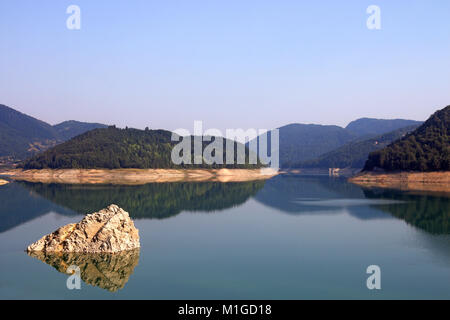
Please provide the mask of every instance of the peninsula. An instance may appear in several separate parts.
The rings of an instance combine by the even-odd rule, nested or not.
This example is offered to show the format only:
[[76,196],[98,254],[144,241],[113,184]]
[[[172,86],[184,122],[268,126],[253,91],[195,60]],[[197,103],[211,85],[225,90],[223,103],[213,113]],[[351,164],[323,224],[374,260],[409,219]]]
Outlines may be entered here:
[[[75,137],[68,141],[36,155],[24,161],[16,169],[6,169],[0,172],[0,175],[8,176],[14,180],[48,183],[85,184],[111,184],[136,185],[157,182],[206,181],[237,182],[267,179],[277,174],[277,170],[264,167],[259,161],[255,164],[249,163],[250,151],[245,146],[233,141],[234,147],[234,164],[226,164],[227,152],[223,152],[223,164],[174,164],[171,158],[172,150],[176,143],[171,140],[172,133],[164,130],[155,130],[121,129],[111,126],[107,128],[95,129]],[[245,163],[237,163],[237,148],[241,148],[245,151],[246,159]],[[223,145],[228,142],[224,138]]]
[[429,191],[450,192],[450,106],[434,113],[425,123],[409,134],[386,147],[370,154],[362,172],[354,177],[350,178],[349,181],[367,187],[379,187],[412,190],[422,190]]

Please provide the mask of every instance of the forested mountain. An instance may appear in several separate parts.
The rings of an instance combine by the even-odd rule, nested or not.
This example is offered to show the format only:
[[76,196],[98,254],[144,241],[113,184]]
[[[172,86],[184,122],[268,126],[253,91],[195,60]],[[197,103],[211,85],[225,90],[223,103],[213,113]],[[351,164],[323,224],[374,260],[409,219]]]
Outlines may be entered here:
[[[173,163],[171,157],[172,149],[178,142],[171,141],[171,132],[163,130],[120,129],[112,126],[104,129],[94,129],[56,146],[25,161],[20,166],[26,169],[37,169],[100,168],[116,169],[121,168],[233,168],[256,168],[262,166],[249,164],[236,164],[237,144],[233,143],[235,150],[234,154],[235,164],[225,165],[218,164],[208,165],[204,163],[202,165],[186,164],[177,165]],[[226,142],[224,138],[224,147],[223,158],[225,164],[226,154]],[[191,158],[193,162],[194,148],[191,146]],[[203,142],[203,148],[210,143]],[[248,156],[248,148],[245,152]]]
[[330,151],[356,138],[356,135],[353,134],[338,126],[329,126],[309,124],[294,124],[280,128],[280,162],[283,167],[289,167],[294,163],[299,161],[312,159],[320,155]]
[[371,152],[381,149],[385,147],[394,141],[401,138],[418,127],[418,125],[414,125],[399,129],[389,133],[380,135],[376,137],[360,141],[354,141],[346,144],[313,160],[302,162],[295,165],[292,167],[305,168],[363,168],[368,157]]
[[77,135],[98,127],[104,127],[104,125],[87,123],[72,121],[64,122],[56,126],[52,126],[47,123],[22,113],[4,105],[0,105],[0,157],[5,157],[13,159],[22,159],[47,149],[71,138]]
[[389,171],[405,170],[406,171],[446,171],[450,170],[450,106],[447,107],[434,113],[426,122],[414,131],[403,138],[395,142],[383,149],[371,153],[365,165],[364,170],[369,171],[379,168]]
[[[361,160],[365,153],[372,151],[388,143],[390,135],[379,137],[388,132],[411,125],[416,125],[420,122],[409,120],[388,120],[363,118],[351,122],[345,129],[341,127],[332,125],[298,124],[291,124],[279,128],[279,151],[281,167],[297,167],[304,164],[308,167],[329,167],[334,163],[336,167],[361,165]],[[83,133],[99,128],[106,128],[104,124],[73,121],[66,121],[53,126],[12,109],[0,104],[0,164],[3,158],[23,159],[37,154]],[[119,158],[113,156],[112,153],[131,149],[128,144],[123,150],[114,145],[114,140],[100,151],[96,148],[92,152],[85,149],[89,157],[93,157],[90,163],[87,155],[82,156],[84,165],[101,165],[100,153],[104,152],[112,156],[105,161],[111,167],[129,167],[128,162],[145,167],[166,163],[168,159],[163,159],[158,148],[157,154],[146,150],[128,157],[122,154],[119,159],[126,159],[124,164],[117,163]],[[45,166],[81,166],[75,162],[68,164],[70,160],[63,158],[72,153],[67,150],[54,149],[66,154],[58,154],[59,164],[54,163],[48,159],[44,161],[42,156],[32,158]],[[374,147],[374,142],[381,139],[381,144]],[[147,160],[139,160],[144,153]],[[149,160],[151,156],[156,156],[155,160]],[[40,167],[35,161],[34,166]],[[148,143],[156,142],[152,140]]]
[[[358,143],[364,140],[382,135],[404,127],[421,124],[421,122],[410,120],[391,120],[362,118],[351,122],[345,129],[341,127],[332,125],[298,124],[291,124],[279,128],[279,145],[280,165],[285,168],[290,167],[297,167],[306,161],[318,160],[330,152],[335,151],[342,156],[352,152],[349,150],[339,150],[343,146],[349,147],[354,145],[348,143]],[[366,148],[367,152],[364,161],[366,160],[369,152],[377,149]],[[352,162],[357,158],[352,156],[349,162]],[[355,146],[359,148],[362,148],[361,144]],[[360,154],[365,152],[361,149]],[[330,167],[327,164],[326,168]]]
[[[290,167],[292,164],[311,159],[330,151],[358,137],[356,135],[338,126],[330,125],[300,124],[291,124],[279,128],[279,154],[281,167]],[[270,150],[270,132],[268,138],[269,145],[268,149]]]
[[10,156],[20,158],[22,158],[29,154],[46,148],[46,147],[54,145],[58,142],[59,138],[57,131],[50,125],[46,123],[19,112],[4,105],[0,105],[0,157]]
[[410,126],[418,126],[423,123],[419,121],[399,119],[383,119],[365,118],[361,118],[351,122],[347,125],[346,129],[360,136],[375,136],[394,131],[398,129],[403,128]]
[[70,139],[76,136],[91,130],[98,128],[107,128],[107,125],[102,124],[98,123],[88,123],[71,120],[70,121],[66,121],[59,124],[53,126],[56,130],[60,137],[65,141]]

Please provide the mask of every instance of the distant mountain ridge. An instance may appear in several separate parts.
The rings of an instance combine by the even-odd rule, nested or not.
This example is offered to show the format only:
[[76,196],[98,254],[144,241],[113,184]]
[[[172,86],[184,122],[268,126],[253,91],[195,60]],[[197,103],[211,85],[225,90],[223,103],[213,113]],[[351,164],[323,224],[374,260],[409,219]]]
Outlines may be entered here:
[[345,129],[354,133],[360,136],[375,136],[394,131],[400,128],[404,128],[410,126],[418,126],[422,124],[421,121],[398,119],[385,119],[365,118],[361,118],[351,122],[347,125]]
[[50,125],[6,106],[4,105],[0,105],[0,157],[10,156],[16,158],[23,158],[30,154],[47,148],[56,144],[60,139],[56,130]]
[[381,149],[385,147],[396,140],[401,138],[418,127],[418,125],[414,125],[399,129],[394,131],[371,138],[364,140],[353,141],[322,155],[316,159],[302,162],[293,166],[300,168],[358,168],[362,169],[364,166],[369,154],[374,151]]
[[328,152],[357,138],[356,135],[338,126],[330,125],[300,124],[290,124],[279,128],[279,145],[280,149],[279,154],[281,167],[289,167],[293,164],[299,161],[310,160],[324,153]]
[[[299,124],[290,124],[279,128],[279,146],[280,166],[283,168],[291,168],[296,167],[308,161],[316,161],[326,154],[335,151],[346,145],[350,146],[356,143],[388,133],[403,128],[421,125],[420,121],[397,119],[392,120],[382,119],[361,118],[351,122],[346,128],[333,125]],[[369,152],[375,150],[366,147],[367,151],[365,155],[366,159]],[[368,125],[367,131],[363,129],[364,124]],[[270,131],[267,138],[270,142]]]
[[66,141],[76,136],[84,133],[91,130],[99,128],[107,128],[108,126],[103,124],[97,123],[91,123],[81,122],[73,120],[68,120],[53,126],[56,130],[61,138]]
[[396,141],[385,148],[374,152],[370,154],[364,168],[364,171],[372,171],[378,169],[382,169],[386,171],[419,171],[423,172],[432,171],[450,171],[450,106],[447,107],[434,113],[427,121],[415,130],[401,139]]
[[32,117],[7,106],[0,104],[0,157],[6,157],[14,159],[23,159],[37,153],[48,149],[77,135],[93,129],[106,126],[101,124],[80,122],[76,121],[67,121],[53,126],[45,122]]
[[[359,153],[363,150],[369,152],[377,149],[367,146],[368,140],[399,129],[420,124],[419,121],[398,119],[390,120],[380,119],[362,118],[351,122],[346,128],[332,125],[302,124],[298,123],[290,124],[279,128],[279,144],[280,166],[283,168],[296,167],[300,164],[308,162],[310,164],[318,161],[325,164],[322,160],[331,153],[341,157],[346,154],[350,156],[345,162],[353,163],[357,157],[348,147],[357,147]],[[0,105],[0,165],[3,158],[12,158],[22,160],[49,149],[74,137],[94,129],[106,128],[106,125],[97,123],[88,123],[71,120],[53,126],[49,124],[3,105]]]

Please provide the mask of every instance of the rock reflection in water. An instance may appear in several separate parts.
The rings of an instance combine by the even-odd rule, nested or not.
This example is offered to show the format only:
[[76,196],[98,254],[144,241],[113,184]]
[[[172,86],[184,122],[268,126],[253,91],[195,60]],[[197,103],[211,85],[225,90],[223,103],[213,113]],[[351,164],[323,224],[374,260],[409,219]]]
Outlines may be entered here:
[[140,250],[136,249],[113,254],[107,253],[88,254],[84,253],[55,253],[33,252],[27,254],[42,261],[53,267],[60,272],[66,274],[69,266],[74,265],[80,267],[81,279],[87,284],[105,289],[111,292],[115,292],[120,289],[124,288],[139,261]]

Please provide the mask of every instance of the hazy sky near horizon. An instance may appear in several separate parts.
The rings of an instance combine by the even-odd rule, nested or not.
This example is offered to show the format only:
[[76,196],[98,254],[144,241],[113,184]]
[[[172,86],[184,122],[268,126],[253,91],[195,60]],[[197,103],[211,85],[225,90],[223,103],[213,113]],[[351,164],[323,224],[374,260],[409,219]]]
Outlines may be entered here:
[[[70,119],[142,128],[193,129],[193,120],[204,120],[204,128],[272,128],[295,122],[344,125],[359,117],[425,119],[436,110],[450,104],[450,0],[292,1],[223,1],[73,0],[46,1],[2,0],[0,4],[0,102],[35,117],[53,124]],[[81,9],[81,30],[66,29],[67,7],[76,3]],[[367,7],[373,4],[381,8],[381,30],[370,30],[366,27]]]

